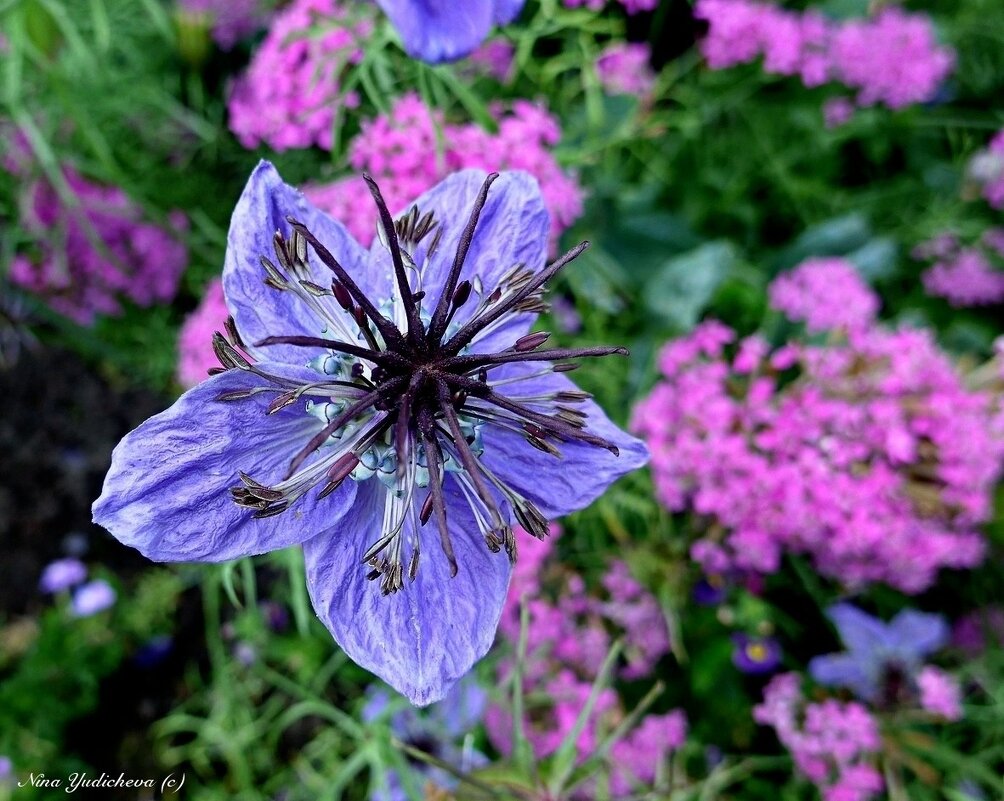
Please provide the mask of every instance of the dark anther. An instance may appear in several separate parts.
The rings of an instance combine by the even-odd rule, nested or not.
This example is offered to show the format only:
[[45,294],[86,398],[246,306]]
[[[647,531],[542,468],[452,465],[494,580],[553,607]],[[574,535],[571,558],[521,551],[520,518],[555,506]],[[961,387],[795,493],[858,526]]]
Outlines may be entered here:
[[266,414],[271,415],[290,405],[296,401],[299,397],[298,393],[294,391],[290,391],[282,394],[272,400],[266,410]]
[[228,316],[225,322],[225,328],[230,344],[241,349],[245,349],[246,347],[243,342],[237,329],[233,316]]
[[332,281],[331,288],[334,296],[336,300],[343,309],[351,313],[354,308],[351,296],[347,289],[340,283],[336,281]]
[[427,524],[433,512],[434,504],[432,493],[430,493],[424,502],[419,515],[420,522],[423,526]]
[[472,291],[472,285],[470,281],[465,280],[459,284],[453,298],[452,305],[454,309],[461,307],[467,302],[471,295]]
[[550,337],[550,333],[546,332],[539,332],[524,336],[517,340],[513,346],[513,350],[522,353],[534,350],[546,341]]

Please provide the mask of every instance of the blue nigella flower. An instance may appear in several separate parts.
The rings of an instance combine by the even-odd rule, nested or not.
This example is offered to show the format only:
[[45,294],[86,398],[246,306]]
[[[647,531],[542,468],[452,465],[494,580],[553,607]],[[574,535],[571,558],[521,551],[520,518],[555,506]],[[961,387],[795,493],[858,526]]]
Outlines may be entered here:
[[412,57],[433,63],[457,60],[468,55],[482,43],[494,25],[510,24],[519,14],[526,0],[404,0],[376,0],[400,33],[406,52]]
[[900,700],[904,693],[910,692],[915,677],[927,656],[942,647],[948,641],[949,631],[944,618],[939,615],[904,609],[887,624],[849,604],[841,603],[829,608],[827,612],[846,648],[846,652],[816,657],[809,662],[809,674],[820,684],[848,688],[863,700],[889,706]]
[[[463,773],[485,766],[489,761],[485,755],[473,748],[468,736],[482,720],[488,699],[485,691],[469,676],[454,686],[444,699],[421,712],[408,708],[389,712],[391,701],[389,694],[381,688],[371,687],[367,693],[368,699],[362,711],[362,722],[369,723],[382,719],[389,714],[389,726],[395,737],[403,743],[423,752]],[[438,788],[449,790],[456,786],[457,779],[444,769],[416,759],[412,763],[414,773],[419,775],[423,786],[429,783]],[[390,770],[383,778],[383,787],[371,796],[371,801],[407,801],[411,798],[400,775]]]
[[618,429],[566,376],[577,357],[626,353],[622,348],[544,349],[547,333],[527,333],[540,310],[544,285],[585,248],[584,243],[545,268],[549,221],[537,182],[525,173],[458,172],[428,191],[395,223],[374,183],[369,184],[380,211],[380,233],[368,253],[337,223],[284,183],[269,163],[254,171],[232,217],[223,283],[231,318],[213,343],[222,366],[217,373],[131,433],[116,448],[93,518],[124,542],[157,561],[222,561],[303,544],[310,595],[317,613],[347,654],[420,705],[437,701],[485,653],[493,640],[517,550],[511,526],[517,522],[539,539],[547,535],[547,520],[589,505],[614,480],[647,461],[645,445]]

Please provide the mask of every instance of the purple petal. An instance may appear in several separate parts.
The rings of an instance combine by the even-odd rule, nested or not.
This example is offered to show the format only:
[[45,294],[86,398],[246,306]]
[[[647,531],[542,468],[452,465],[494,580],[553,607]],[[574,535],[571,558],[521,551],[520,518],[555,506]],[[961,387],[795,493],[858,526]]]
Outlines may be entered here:
[[918,662],[928,655],[944,646],[949,638],[949,631],[946,621],[941,615],[925,613],[910,609],[903,609],[888,625],[889,636],[892,642],[892,647],[901,655]]
[[[550,519],[560,517],[588,506],[614,482],[626,474],[645,465],[649,457],[645,444],[618,428],[592,400],[574,406],[588,415],[586,431],[614,443],[620,450],[619,457],[598,446],[572,441],[556,444],[563,458],[557,458],[534,448],[521,435],[495,426],[485,426],[483,430],[484,452],[481,459],[500,479],[530,500]],[[563,375],[552,373],[499,387],[499,392],[515,399],[522,395],[532,396],[563,390],[577,390],[576,386]],[[521,363],[498,368],[490,372],[490,380],[530,374],[545,367],[547,363]]]
[[[265,273],[259,261],[263,255],[275,262],[273,235],[280,230],[288,239],[291,229],[286,219],[287,215],[293,216],[305,224],[348,272],[364,291],[376,297],[387,297],[387,277],[366,273],[366,252],[341,224],[319,210],[297,190],[284,183],[272,164],[262,160],[253,172],[233,212],[222,279],[227,305],[249,347],[269,335],[321,335],[325,325],[293,292],[276,290],[264,284]],[[273,361],[301,364],[306,362],[305,349],[279,345],[253,351],[257,356]],[[316,284],[329,287],[333,276],[312,251],[308,258]]]
[[877,679],[869,675],[862,667],[861,663],[850,654],[842,653],[816,657],[811,660],[808,666],[809,673],[817,683],[834,687],[844,687],[850,689],[858,696],[867,700],[875,697],[878,692]]
[[[484,294],[490,294],[514,267],[521,264],[536,273],[545,265],[548,245],[549,217],[536,179],[526,172],[503,172],[491,186],[485,207],[482,211],[459,281],[480,279]],[[459,242],[487,173],[481,170],[465,170],[452,174],[413,202],[422,213],[433,211],[444,232],[434,255],[426,261],[428,245],[432,242],[432,235],[427,236],[413,253],[417,265],[425,264],[422,274],[422,289],[428,294],[422,304],[426,309],[434,310],[450,271]],[[471,350],[486,352],[506,347],[528,331],[535,318],[531,313],[509,317],[491,334],[478,336]],[[390,258],[377,238],[371,249],[371,271],[390,272]],[[479,299],[473,295],[454,317],[456,326],[465,323],[476,309]]]
[[[449,524],[460,573],[452,579],[433,522],[418,531],[423,550],[416,580],[394,595],[382,596],[379,581],[367,581],[368,567],[362,563],[362,555],[379,536],[385,488],[373,479],[360,485],[355,504],[332,535],[314,538],[304,545],[308,587],[316,612],[351,659],[374,673],[419,706],[442,700],[453,686],[491,646],[508,586],[510,566],[505,554],[492,554],[479,536],[475,521],[450,480],[446,484]],[[403,534],[408,538],[414,533],[408,523]],[[410,549],[405,549],[407,567]]]
[[[116,538],[156,561],[223,561],[283,548],[303,541],[334,526],[354,501],[355,483],[350,481],[319,502],[311,491],[283,514],[259,520],[233,502],[228,488],[239,484],[239,469],[265,484],[281,480],[291,458],[323,424],[295,405],[267,417],[264,410],[277,393],[263,392],[242,400],[225,402],[216,400],[219,394],[269,385],[264,379],[244,371],[231,370],[207,380],[182,395],[175,404],[129,433],[115,449],[101,495],[93,506],[94,522],[108,529]],[[262,370],[303,381],[316,380],[318,373],[304,368],[262,363]]]
[[[377,0],[400,34],[405,50],[412,57],[432,63],[456,60],[469,54],[487,37],[495,17],[495,0],[465,0],[461,3],[454,0]],[[511,12],[511,3],[507,0],[502,11]]]
[[827,611],[827,615],[834,624],[845,647],[859,659],[870,660],[878,660],[883,652],[889,650],[890,642],[888,628],[882,621],[867,614],[851,604],[841,603],[830,607]]
[[524,6],[526,0],[495,0],[494,22],[498,25],[505,25],[510,23],[516,19]]

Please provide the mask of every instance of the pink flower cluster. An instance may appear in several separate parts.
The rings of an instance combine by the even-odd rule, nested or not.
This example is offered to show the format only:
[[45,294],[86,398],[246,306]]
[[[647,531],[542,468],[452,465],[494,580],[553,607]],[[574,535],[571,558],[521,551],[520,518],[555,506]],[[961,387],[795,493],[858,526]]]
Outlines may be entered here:
[[644,97],[650,95],[654,87],[655,75],[650,65],[651,51],[648,45],[639,43],[613,42],[602,51],[596,62],[596,69],[601,84],[609,94],[629,94]]
[[955,721],[962,718],[961,693],[959,685],[953,678],[937,668],[930,666],[925,666],[917,676],[917,685],[919,690],[921,707],[949,721]]
[[763,57],[765,70],[773,74],[799,76],[806,86],[815,87],[834,80],[858,91],[857,103],[864,106],[882,103],[894,109],[931,100],[954,65],[954,55],[951,50],[939,46],[929,19],[925,15],[907,13],[895,6],[883,8],[873,18],[835,22],[812,10],[803,13],[782,9],[770,3],[753,0],[698,0],[694,14],[709,24],[708,32],[700,47],[711,68],[722,69]]
[[[41,179],[28,182],[22,202],[22,226],[38,239],[31,252],[14,255],[10,270],[10,281],[42,297],[55,310],[81,324],[92,324],[96,315],[116,315],[122,312],[120,300],[124,297],[143,307],[172,300],[177,290],[179,279],[187,264],[187,248],[176,236],[187,232],[188,220],[180,211],[172,212],[168,217],[172,233],[143,219],[143,210],[119,188],[93,183],[69,166],[62,167],[62,176],[73,199],[67,203],[50,183]],[[6,161],[7,168],[14,166],[13,160]]]
[[771,307],[782,312],[792,320],[805,323],[806,330],[813,333],[835,329],[856,330],[867,328],[875,320],[879,307],[879,298],[864,281],[852,263],[843,258],[813,258],[803,262],[794,269],[777,277],[767,289]]
[[274,17],[268,35],[256,52],[248,70],[235,83],[228,102],[230,128],[244,147],[254,148],[264,143],[278,151],[315,146],[331,149],[337,110],[342,106],[353,107],[360,102],[356,94],[344,92],[340,82],[345,69],[363,58],[362,44],[372,30],[373,16],[368,4],[348,4],[338,0],[296,0]]
[[830,699],[817,703],[806,703],[801,691],[800,678],[795,672],[775,676],[765,688],[763,702],[754,709],[754,720],[774,728],[780,741],[790,752],[798,770],[819,788],[825,801],[866,801],[883,790],[883,779],[869,759],[882,747],[877,721],[862,704],[855,702],[843,703]]
[[[349,160],[354,170],[371,174],[378,182],[391,210],[404,211],[408,204],[450,172],[465,168],[525,170],[537,178],[551,217],[552,244],[582,213],[582,192],[574,176],[562,170],[549,149],[559,142],[562,131],[556,119],[546,110],[528,101],[516,100],[507,111],[498,106],[493,109],[499,130],[493,134],[475,124],[445,124],[437,113],[435,117],[416,94],[408,94],[397,100],[390,115],[363,122],[362,130],[350,145]],[[376,210],[372,203],[359,201],[369,195],[360,176],[352,176],[330,183],[304,187],[305,194],[324,211],[346,224],[351,233],[365,245],[372,241],[376,230]],[[442,137],[442,149],[437,135],[437,127]]]
[[991,259],[1004,257],[1004,229],[992,228],[985,231],[981,244],[965,247],[952,234],[942,234],[914,249],[913,255],[919,259],[931,259],[935,263],[922,274],[922,282],[929,295],[945,298],[953,307],[988,305],[1004,302],[1004,270],[996,269]]
[[1004,209],[1004,130],[997,133],[991,140],[987,148],[978,152],[970,161],[967,169],[968,177],[979,186],[983,196],[994,209]]
[[1004,422],[1000,398],[988,391],[969,390],[929,331],[873,329],[853,331],[831,344],[813,346],[790,343],[773,351],[756,335],[737,343],[730,358],[735,332],[712,320],[664,348],[659,359],[663,379],[634,410],[632,428],[647,440],[658,498],[673,512],[694,512],[713,534],[693,544],[692,555],[710,574],[736,569],[775,573],[785,552],[809,554],[819,571],[854,588],[881,581],[912,594],[931,586],[940,568],[970,568],[982,559],[985,543],[977,528],[991,515],[992,493],[1004,456]]
[[[611,631],[619,632],[626,643],[620,673],[626,680],[648,676],[669,647],[667,628],[657,601],[634,580],[624,563],[614,562],[603,579],[605,598],[588,593],[583,579],[549,562],[552,540],[561,532],[552,525],[551,539],[541,542],[524,535],[499,629],[501,635],[513,645],[519,641],[521,602],[526,604],[529,621],[523,679],[529,707],[524,728],[538,760],[554,753],[571,732],[612,643]],[[686,719],[677,709],[665,714],[650,714],[611,750],[611,790],[617,795],[626,794],[637,785],[653,782],[657,765],[682,744],[686,735]],[[601,691],[593,713],[575,744],[580,760],[590,756],[625,714],[616,690],[606,687]],[[505,754],[511,753],[512,718],[506,707],[492,706],[486,716],[486,729],[494,745]],[[511,662],[500,665],[500,678],[506,677],[512,668]],[[541,699],[544,703],[535,707],[533,699]]]
[[[658,6],[659,0],[617,0],[625,9],[628,14],[635,14],[644,11],[652,11]],[[606,0],[564,0],[565,7],[578,7],[585,6],[592,10],[600,10],[606,5]]]
[[211,27],[213,40],[224,50],[230,50],[240,41],[261,28],[267,19],[260,0],[180,0],[179,6],[187,13],[204,16]]
[[229,314],[224,298],[222,283],[220,279],[214,279],[208,287],[199,305],[185,320],[180,330],[178,342],[178,361],[176,374],[178,382],[185,388],[193,387],[207,377],[207,370],[219,365],[212,346],[212,337],[214,332],[223,330],[224,324]]

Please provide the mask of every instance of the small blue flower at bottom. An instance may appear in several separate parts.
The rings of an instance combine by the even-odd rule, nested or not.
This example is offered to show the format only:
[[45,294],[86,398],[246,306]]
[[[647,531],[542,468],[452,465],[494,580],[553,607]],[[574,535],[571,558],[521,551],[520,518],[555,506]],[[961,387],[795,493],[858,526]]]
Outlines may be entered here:
[[405,50],[410,56],[431,63],[457,60],[468,55],[478,47],[488,35],[493,25],[504,25],[513,21],[522,10],[525,0],[402,0],[376,0],[400,34]]
[[[485,755],[472,747],[468,736],[483,718],[488,699],[486,691],[469,675],[455,685],[443,700],[420,712],[411,708],[398,709],[390,713],[388,722],[393,735],[403,743],[423,752],[463,774],[486,765],[490,762]],[[413,767],[413,777],[419,780],[423,786],[431,785],[438,789],[451,790],[457,785],[457,778],[442,767],[408,757]],[[410,798],[401,775],[392,770],[381,778],[381,785],[371,797],[371,801],[406,801]],[[362,711],[363,723],[372,723],[386,716],[391,703],[390,695],[383,688],[371,686],[367,692],[367,701]]]
[[512,527],[517,523],[539,539],[547,535],[547,521],[589,505],[616,479],[646,462],[645,445],[614,426],[595,403],[566,378],[578,357],[627,353],[622,348],[545,349],[546,333],[529,333],[538,313],[544,310],[543,286],[584,249],[582,245],[545,267],[549,220],[538,185],[526,173],[457,172],[419,198],[395,221],[374,182],[369,184],[382,221],[370,251],[281,180],[270,163],[255,169],[232,217],[223,280],[231,320],[213,342],[222,367],[165,411],[142,424],[117,446],[93,518],[121,541],[157,561],[224,561],[297,545],[304,548],[308,588],[316,612],[348,655],[419,705],[437,702],[485,654],[494,637],[517,549]]
[[808,666],[809,673],[816,682],[828,686],[845,687],[864,700],[886,706],[895,704],[903,694],[913,692],[916,678],[927,656],[945,645],[949,636],[948,626],[942,616],[904,608],[888,623],[871,616],[851,604],[841,603],[830,607],[827,612],[847,650],[841,653],[813,657]]

